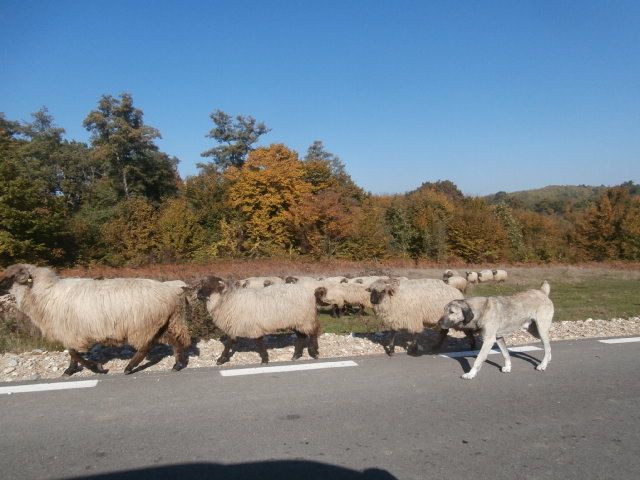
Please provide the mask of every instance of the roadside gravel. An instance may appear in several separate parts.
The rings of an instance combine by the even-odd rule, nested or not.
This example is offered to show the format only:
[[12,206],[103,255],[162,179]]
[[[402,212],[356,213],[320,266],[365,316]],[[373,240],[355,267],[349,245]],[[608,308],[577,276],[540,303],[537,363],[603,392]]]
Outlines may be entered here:
[[[0,381],[4,382],[59,378],[68,365],[68,353],[59,351],[51,351],[34,350],[19,354],[7,353],[0,356]],[[626,319],[566,321],[552,324],[550,335],[553,341],[581,338],[598,337],[640,336],[640,317],[632,317]],[[386,334],[360,334],[342,335],[326,333],[319,338],[321,359],[328,358],[367,355],[384,354],[383,344],[389,339]],[[122,348],[102,347],[97,346],[90,353],[90,357],[97,361],[106,362],[105,367],[109,369],[109,375],[121,373],[134,352],[126,347]],[[191,351],[188,368],[208,367],[215,366],[216,359],[222,352],[222,344],[216,340],[205,340],[198,343]],[[271,362],[290,360],[293,352],[295,336],[286,334],[269,336],[266,342]],[[260,359],[251,341],[241,341],[231,361],[221,368],[260,363]],[[160,345],[153,349],[148,359],[152,362],[157,361],[143,371],[169,370],[174,363],[170,348]],[[452,331],[452,337],[443,351],[468,349],[468,344],[461,333]],[[536,342],[536,339],[525,332],[517,332],[507,337],[507,345],[519,345]],[[437,336],[434,332],[428,331],[421,336],[420,345],[427,352]],[[86,369],[74,375],[74,377],[98,376]],[[305,352],[303,359],[308,359]]]

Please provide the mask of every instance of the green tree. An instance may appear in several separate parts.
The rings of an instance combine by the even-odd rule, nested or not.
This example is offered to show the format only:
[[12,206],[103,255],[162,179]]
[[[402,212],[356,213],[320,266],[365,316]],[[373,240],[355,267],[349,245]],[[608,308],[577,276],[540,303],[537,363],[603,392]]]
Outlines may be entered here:
[[98,108],[88,114],[83,123],[86,129],[91,132],[92,156],[102,164],[120,198],[128,198],[134,195],[142,195],[157,203],[165,195],[176,194],[178,181],[177,169],[177,159],[160,152],[154,141],[161,137],[158,130],[144,124],[142,110],[134,107],[132,95],[123,92],[118,98],[108,95],[103,95],[98,103]]
[[212,163],[199,163],[198,167],[206,172],[212,170],[224,170],[231,166],[239,168],[243,166],[249,152],[253,150],[253,146],[261,136],[271,131],[263,122],[258,122],[252,117],[239,115],[235,117],[235,122],[232,116],[220,110],[216,110],[209,115],[215,126],[205,137],[215,140],[219,145],[204,152],[200,156],[212,158]]

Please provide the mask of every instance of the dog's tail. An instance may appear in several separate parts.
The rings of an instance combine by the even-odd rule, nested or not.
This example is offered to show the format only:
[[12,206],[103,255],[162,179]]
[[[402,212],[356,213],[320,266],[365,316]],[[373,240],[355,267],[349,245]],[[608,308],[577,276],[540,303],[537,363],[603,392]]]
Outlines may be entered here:
[[546,279],[542,284],[540,290],[547,296],[549,296],[550,292],[550,285]]

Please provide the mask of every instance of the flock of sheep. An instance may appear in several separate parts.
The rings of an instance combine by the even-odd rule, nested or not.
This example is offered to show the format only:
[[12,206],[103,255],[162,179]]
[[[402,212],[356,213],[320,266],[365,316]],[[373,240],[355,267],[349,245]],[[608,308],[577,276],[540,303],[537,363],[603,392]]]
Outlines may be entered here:
[[[175,358],[174,371],[187,366],[186,351],[192,342],[186,323],[191,301],[203,301],[216,326],[223,332],[224,351],[216,362],[222,364],[230,360],[238,337],[254,339],[263,363],[268,363],[268,354],[263,342],[263,336],[281,331],[293,331],[297,336],[293,359],[300,359],[306,346],[310,358],[317,358],[319,353],[318,338],[321,328],[318,318],[318,306],[330,307],[336,316],[348,309],[372,309],[392,335],[385,349],[390,356],[394,353],[396,331],[408,332],[412,338],[407,351],[414,352],[417,348],[417,335],[427,327],[436,328],[449,302],[464,299],[463,293],[469,283],[506,280],[508,274],[503,270],[484,270],[480,272],[468,272],[463,276],[452,270],[446,270],[442,279],[409,279],[405,277],[372,276],[355,278],[337,277],[318,278],[306,277],[254,277],[235,282],[212,276],[192,287],[179,280],[165,282],[135,278],[96,279],[80,278],[60,278],[52,269],[26,264],[17,264],[6,269],[0,276],[0,293],[7,292],[14,296],[19,310],[29,316],[45,337],[62,343],[70,355],[70,364],[64,373],[69,376],[79,370],[79,364],[97,373],[107,373],[102,365],[83,357],[80,352],[86,352],[95,344],[118,345],[127,343],[137,350],[125,369],[124,374],[131,374],[156,342],[168,343],[173,347]],[[440,328],[439,348],[446,339],[448,329]],[[467,335],[475,348],[473,332],[461,328]]]

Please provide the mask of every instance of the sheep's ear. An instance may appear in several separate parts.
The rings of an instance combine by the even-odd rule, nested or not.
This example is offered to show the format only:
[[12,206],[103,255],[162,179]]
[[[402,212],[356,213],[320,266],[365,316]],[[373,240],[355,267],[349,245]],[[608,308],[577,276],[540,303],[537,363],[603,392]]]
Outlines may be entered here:
[[268,287],[274,284],[273,283],[271,280],[266,280],[263,282],[263,286],[266,287]]
[[348,283],[348,279],[344,278],[339,282],[342,283]]
[[367,292],[371,292],[371,288],[366,288],[365,291]]
[[25,269],[20,269],[15,275],[15,282],[20,284],[25,285],[31,286],[33,282],[33,279],[30,273]]
[[388,290],[388,294],[391,296],[395,295],[397,289],[395,288],[397,287],[390,287],[386,290]]

